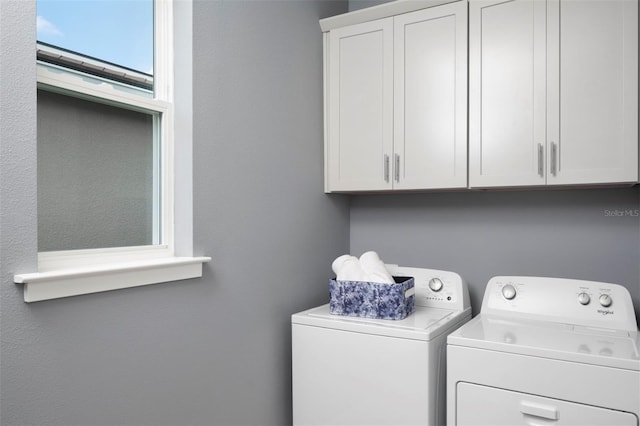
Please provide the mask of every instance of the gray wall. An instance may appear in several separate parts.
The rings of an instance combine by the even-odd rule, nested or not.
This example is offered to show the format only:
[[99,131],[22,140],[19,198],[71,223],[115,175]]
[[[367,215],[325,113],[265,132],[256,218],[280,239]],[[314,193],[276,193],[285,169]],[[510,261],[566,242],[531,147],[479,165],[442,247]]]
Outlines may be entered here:
[[392,1],[393,0],[349,0],[349,11],[353,11],[358,10],[364,8],[375,6]]
[[524,275],[562,277],[623,284],[631,293],[636,311],[640,313],[640,218],[636,214],[640,206],[640,187],[611,189],[503,191],[361,196],[353,197],[351,209],[351,252],[356,254],[375,249],[386,262],[456,271],[468,281],[474,314],[478,314],[486,284],[491,277],[497,275]]
[[318,0],[292,1],[196,1],[194,5],[194,254],[214,257],[199,279],[29,304],[22,302],[22,288],[12,283],[13,273],[36,270],[36,146],[34,41],[35,2],[0,0],[0,239],[0,334],[0,412],[2,425],[279,425],[291,423],[290,364],[290,314],[326,301],[330,264],[335,256],[348,251],[348,199],[322,194],[322,45],[318,19],[346,11],[346,2]]

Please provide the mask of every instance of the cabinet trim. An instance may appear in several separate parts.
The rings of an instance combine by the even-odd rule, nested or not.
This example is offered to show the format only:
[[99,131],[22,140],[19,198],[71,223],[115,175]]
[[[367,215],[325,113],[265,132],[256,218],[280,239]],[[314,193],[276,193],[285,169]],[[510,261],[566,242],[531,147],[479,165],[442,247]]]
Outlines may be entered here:
[[453,3],[462,0],[396,0],[390,2],[368,8],[358,10],[320,20],[320,25],[323,32],[346,26],[394,16],[444,4]]

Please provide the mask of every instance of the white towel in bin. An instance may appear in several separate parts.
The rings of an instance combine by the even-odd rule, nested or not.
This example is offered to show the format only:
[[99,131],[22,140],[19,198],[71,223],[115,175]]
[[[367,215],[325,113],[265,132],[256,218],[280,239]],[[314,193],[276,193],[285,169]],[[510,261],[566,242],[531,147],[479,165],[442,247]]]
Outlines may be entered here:
[[364,271],[366,275],[366,281],[370,282],[374,282],[388,284],[392,284],[396,282],[387,270],[383,262],[375,251],[368,251],[361,255],[359,260],[360,266]]

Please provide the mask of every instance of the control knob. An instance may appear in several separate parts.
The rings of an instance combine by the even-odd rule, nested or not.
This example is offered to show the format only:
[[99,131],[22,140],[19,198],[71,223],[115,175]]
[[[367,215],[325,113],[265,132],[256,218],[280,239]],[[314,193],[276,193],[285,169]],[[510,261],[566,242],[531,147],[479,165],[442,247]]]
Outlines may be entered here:
[[433,278],[429,281],[428,285],[431,290],[435,292],[442,290],[443,286],[443,285],[442,281],[438,278]]
[[502,289],[502,294],[505,299],[510,300],[514,299],[516,295],[516,290],[514,286],[510,284],[506,284]]
[[607,294],[603,294],[599,297],[599,301],[602,307],[608,307],[612,305],[612,301],[611,297]]
[[590,297],[587,293],[583,292],[578,295],[578,302],[582,305],[588,305],[590,302]]

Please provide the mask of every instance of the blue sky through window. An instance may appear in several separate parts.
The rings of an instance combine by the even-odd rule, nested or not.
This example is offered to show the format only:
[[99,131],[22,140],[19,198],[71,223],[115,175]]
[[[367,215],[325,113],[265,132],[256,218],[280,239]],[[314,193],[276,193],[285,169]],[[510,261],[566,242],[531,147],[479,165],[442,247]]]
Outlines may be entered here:
[[37,0],[37,40],[79,53],[149,74],[153,74],[153,0]]

